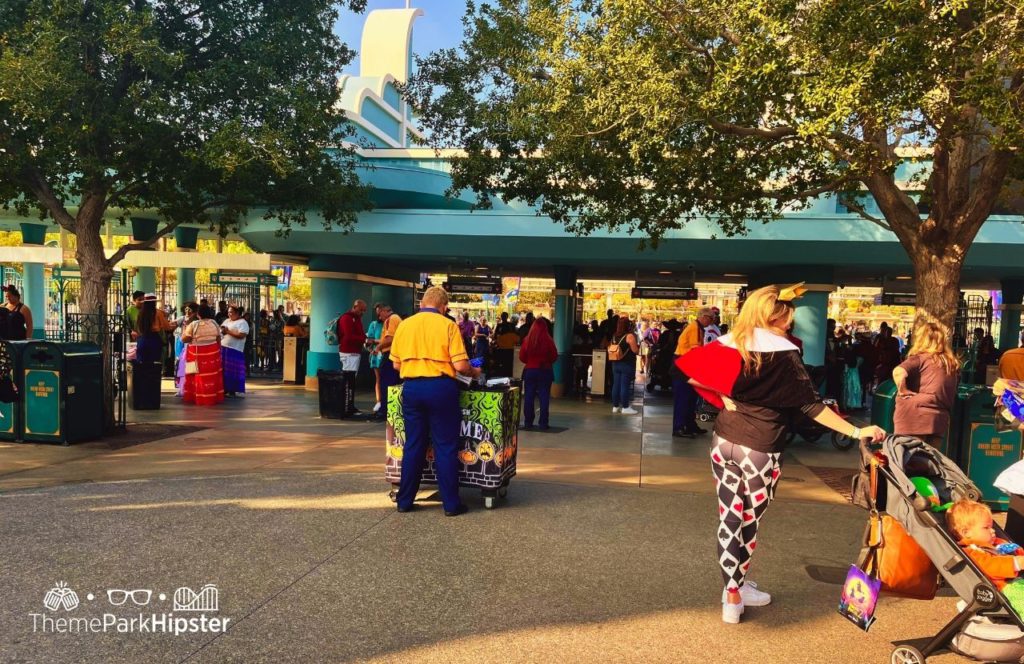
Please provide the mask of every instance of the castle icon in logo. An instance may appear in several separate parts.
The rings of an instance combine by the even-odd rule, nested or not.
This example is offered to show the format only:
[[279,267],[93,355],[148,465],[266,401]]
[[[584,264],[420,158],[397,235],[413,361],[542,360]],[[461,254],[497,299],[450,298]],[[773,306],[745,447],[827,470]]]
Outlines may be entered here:
[[179,587],[174,594],[173,603],[175,611],[219,611],[219,592],[215,584],[206,584],[197,592],[187,587]]
[[77,593],[67,586],[67,582],[61,581],[48,591],[44,597],[44,605],[48,610],[53,611],[63,607],[65,611],[71,611],[78,607],[80,602]]

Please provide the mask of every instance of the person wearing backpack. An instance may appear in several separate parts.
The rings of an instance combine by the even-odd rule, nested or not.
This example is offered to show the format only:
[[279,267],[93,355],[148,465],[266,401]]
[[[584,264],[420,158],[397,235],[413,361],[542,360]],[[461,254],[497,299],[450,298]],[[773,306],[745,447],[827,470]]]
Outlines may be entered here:
[[[367,303],[361,299],[357,299],[350,310],[338,317],[336,333],[342,372],[347,374],[350,384],[354,387],[361,360],[361,354],[367,338],[362,321],[362,317],[367,310]],[[348,416],[363,414],[353,405]]]
[[636,336],[633,332],[633,322],[625,316],[617,317],[615,330],[608,347],[608,360],[611,365],[613,378],[612,392],[612,413],[635,414],[640,412],[631,407],[633,385],[636,374],[636,362],[639,351],[639,347]]
[[33,328],[32,311],[21,302],[20,293],[14,285],[9,285],[4,288],[6,292],[6,309],[10,312],[7,316],[6,335],[7,340],[24,340],[31,337]]

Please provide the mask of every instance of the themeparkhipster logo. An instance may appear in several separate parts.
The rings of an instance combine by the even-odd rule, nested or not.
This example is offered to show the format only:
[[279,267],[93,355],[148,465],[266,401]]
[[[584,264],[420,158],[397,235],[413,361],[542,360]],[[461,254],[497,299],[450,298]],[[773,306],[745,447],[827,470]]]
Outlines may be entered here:
[[[198,591],[186,586],[177,588],[170,597],[167,593],[144,588],[112,588],[98,594],[90,592],[84,595],[84,604],[80,595],[64,581],[60,581],[44,594],[42,604],[46,612],[30,613],[33,632],[61,634],[70,633],[146,633],[178,635],[200,633],[220,634],[227,630],[231,618],[207,615],[219,612],[219,590],[215,584],[205,584]],[[100,607],[103,613],[88,615],[92,607]],[[165,607],[171,611],[161,611]]]

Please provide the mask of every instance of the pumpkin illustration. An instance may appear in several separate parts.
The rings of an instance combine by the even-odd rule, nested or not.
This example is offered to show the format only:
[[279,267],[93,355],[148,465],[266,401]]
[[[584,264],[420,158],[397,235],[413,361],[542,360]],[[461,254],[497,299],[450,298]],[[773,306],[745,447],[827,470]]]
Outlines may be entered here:
[[426,453],[425,457],[427,462],[433,462],[435,459],[435,454],[433,446],[429,446]]
[[495,456],[495,449],[492,443],[484,441],[479,443],[476,452],[480,459],[485,462],[491,461]]
[[477,458],[476,454],[472,450],[467,448],[463,450],[459,453],[459,459],[466,465],[471,465],[476,462]]

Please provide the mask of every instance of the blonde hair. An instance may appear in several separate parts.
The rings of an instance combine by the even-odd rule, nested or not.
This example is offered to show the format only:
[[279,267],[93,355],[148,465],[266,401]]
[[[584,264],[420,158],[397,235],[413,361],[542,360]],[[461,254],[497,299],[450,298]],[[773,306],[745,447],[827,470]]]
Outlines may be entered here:
[[441,286],[432,286],[425,291],[421,301],[421,306],[447,306],[449,302],[448,292]]
[[955,374],[959,370],[961,363],[951,348],[947,336],[941,327],[933,322],[923,322],[914,331],[912,345],[908,353],[908,357],[920,354],[926,354],[933,355],[942,366],[947,375]]
[[981,519],[992,517],[991,509],[983,503],[966,499],[958,501],[948,509],[946,517],[948,528],[958,540],[963,539],[967,531]]
[[762,359],[760,353],[752,352],[747,348],[753,340],[755,328],[770,328],[787,329],[792,321],[794,308],[791,303],[779,300],[780,289],[774,285],[760,288],[750,293],[730,331],[736,347],[742,358],[745,373],[758,374],[761,367]]

